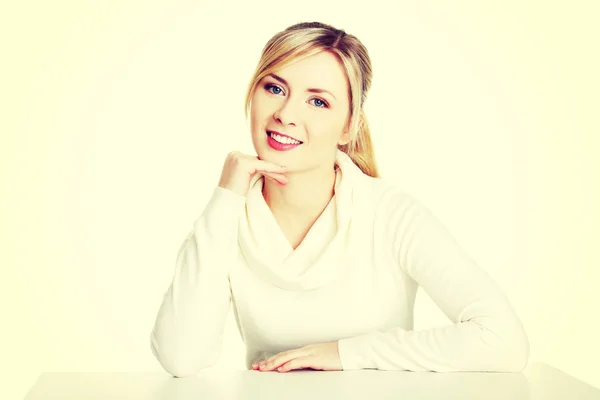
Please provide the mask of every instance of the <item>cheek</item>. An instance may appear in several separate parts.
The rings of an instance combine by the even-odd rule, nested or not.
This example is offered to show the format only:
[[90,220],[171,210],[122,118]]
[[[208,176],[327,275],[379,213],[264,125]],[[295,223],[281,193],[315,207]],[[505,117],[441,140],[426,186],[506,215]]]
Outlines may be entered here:
[[253,100],[250,114],[252,123],[257,125],[264,124],[269,115],[270,110],[273,108],[269,106],[269,102],[263,98],[259,95],[254,96]]
[[335,142],[338,140],[341,133],[344,127],[342,123],[344,122],[340,123],[339,118],[334,118],[328,117],[318,116],[311,119],[310,125],[307,125],[307,129],[310,134],[315,140],[331,142]]
[[260,105],[257,103],[253,103],[252,108],[251,107],[249,118],[250,116],[250,126],[253,132],[258,129],[260,128],[260,127],[264,122],[264,116],[262,115]]

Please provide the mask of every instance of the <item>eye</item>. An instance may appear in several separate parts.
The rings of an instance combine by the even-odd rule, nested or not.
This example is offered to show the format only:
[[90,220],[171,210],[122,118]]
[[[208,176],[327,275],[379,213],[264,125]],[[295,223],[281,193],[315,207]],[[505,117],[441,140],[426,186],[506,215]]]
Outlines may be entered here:
[[323,106],[321,106],[317,105],[318,108],[328,108],[328,104],[323,100],[318,98],[313,98],[315,99],[311,99],[317,101],[323,104]]
[[269,89],[274,88],[278,90],[281,90],[281,88],[275,85],[270,84],[266,84],[264,87],[265,89],[271,93],[276,94],[280,94],[278,93],[274,93]]
[[[280,94],[284,91],[278,86],[273,84],[267,84],[263,87],[270,93],[275,94]],[[319,98],[314,98],[310,100],[314,100],[321,103],[316,104],[314,105],[318,108],[329,108],[329,107],[328,103],[323,100]],[[280,91],[278,92],[274,92],[270,89],[274,89]],[[323,105],[318,105],[321,104]]]

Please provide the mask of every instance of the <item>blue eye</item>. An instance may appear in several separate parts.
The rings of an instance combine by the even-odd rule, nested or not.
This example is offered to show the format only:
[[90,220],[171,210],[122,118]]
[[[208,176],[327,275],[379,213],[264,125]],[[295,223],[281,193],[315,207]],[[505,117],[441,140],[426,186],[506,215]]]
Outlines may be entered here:
[[[271,84],[267,84],[263,87],[270,93],[275,94],[279,94],[283,91],[282,90],[279,86]],[[318,98],[315,98],[310,100],[315,100],[323,104],[324,105],[316,105],[317,108],[328,108],[328,103],[323,100]],[[275,93],[269,89],[276,89],[280,91],[281,92]]]
[[322,105],[324,106],[318,106],[317,104],[317,107],[321,108],[325,108],[327,107],[327,103],[320,99],[316,98],[312,100],[318,101],[324,104]]
[[[266,86],[265,84],[265,89],[270,92],[273,93],[273,92],[269,90],[272,88],[274,88],[280,90],[282,89],[280,88],[279,87],[275,85],[267,84]],[[277,94],[279,93],[275,93],[273,94]]]

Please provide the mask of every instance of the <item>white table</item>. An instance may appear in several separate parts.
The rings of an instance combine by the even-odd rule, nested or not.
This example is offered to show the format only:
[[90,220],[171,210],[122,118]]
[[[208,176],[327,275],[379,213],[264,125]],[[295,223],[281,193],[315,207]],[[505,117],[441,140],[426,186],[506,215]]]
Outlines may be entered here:
[[481,399],[523,400],[527,399],[600,400],[600,390],[546,364],[535,363],[528,365],[523,373],[448,373],[368,370],[346,371],[330,371],[300,370],[283,373],[276,372],[204,370],[194,377],[175,378],[165,373],[98,372],[88,373],[48,372],[41,375],[27,395],[24,400],[73,399],[95,400],[100,399],[156,400],[213,399],[291,400],[324,399],[458,399],[462,400]]

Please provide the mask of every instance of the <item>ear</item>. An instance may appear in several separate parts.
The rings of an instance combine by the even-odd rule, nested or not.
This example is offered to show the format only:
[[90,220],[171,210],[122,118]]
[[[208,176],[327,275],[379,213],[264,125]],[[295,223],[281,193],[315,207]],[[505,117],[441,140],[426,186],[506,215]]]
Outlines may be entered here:
[[351,136],[349,131],[347,130],[343,132],[338,141],[338,145],[342,145],[341,146],[345,145],[350,142]]
[[[351,138],[350,131],[349,133],[349,129],[347,126],[347,130],[344,131],[341,136],[338,142],[339,145],[344,145],[350,142]],[[364,123],[362,116],[360,117],[358,124],[359,131],[362,127]]]

